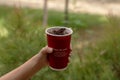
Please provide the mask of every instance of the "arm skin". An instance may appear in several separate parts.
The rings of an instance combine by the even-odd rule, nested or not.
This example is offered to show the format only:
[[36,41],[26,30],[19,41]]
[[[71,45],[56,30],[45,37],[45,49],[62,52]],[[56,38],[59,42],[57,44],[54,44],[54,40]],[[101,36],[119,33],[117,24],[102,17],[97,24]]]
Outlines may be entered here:
[[43,47],[45,48],[42,48],[40,52],[24,63],[24,64],[10,72],[6,74],[1,77],[0,76],[0,80],[28,80],[37,72],[42,68],[46,66],[47,64],[47,55],[48,53],[52,53],[53,50],[52,49],[48,47]]

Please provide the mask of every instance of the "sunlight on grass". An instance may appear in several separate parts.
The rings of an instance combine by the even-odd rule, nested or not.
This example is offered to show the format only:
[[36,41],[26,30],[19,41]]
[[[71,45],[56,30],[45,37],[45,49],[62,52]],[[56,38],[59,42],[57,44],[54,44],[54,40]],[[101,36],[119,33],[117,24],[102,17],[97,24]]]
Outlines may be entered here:
[[7,37],[8,35],[8,30],[4,27],[3,22],[4,24],[4,20],[2,19],[0,19],[0,37]]

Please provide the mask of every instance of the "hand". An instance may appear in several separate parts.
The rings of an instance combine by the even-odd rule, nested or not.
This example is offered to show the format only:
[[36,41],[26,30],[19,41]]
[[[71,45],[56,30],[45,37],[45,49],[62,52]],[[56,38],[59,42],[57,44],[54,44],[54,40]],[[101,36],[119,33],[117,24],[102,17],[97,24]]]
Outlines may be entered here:
[[53,49],[47,46],[43,48],[42,48],[40,52],[38,53],[40,61],[40,65],[43,67],[44,67],[49,64],[48,63],[47,55],[53,52]]

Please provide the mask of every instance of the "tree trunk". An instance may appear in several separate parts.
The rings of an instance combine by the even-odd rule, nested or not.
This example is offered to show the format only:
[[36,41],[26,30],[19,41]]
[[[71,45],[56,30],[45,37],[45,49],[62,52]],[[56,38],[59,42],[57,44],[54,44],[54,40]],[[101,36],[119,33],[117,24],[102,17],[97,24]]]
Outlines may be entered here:
[[69,21],[68,22],[69,19],[68,14],[69,16],[69,11],[68,13],[69,9],[68,11],[69,5],[69,0],[65,0],[65,15],[64,19],[65,23],[65,26],[67,26]]
[[48,0],[44,0],[44,4],[43,11],[43,24],[42,24],[44,27],[47,26],[48,13],[47,4]]

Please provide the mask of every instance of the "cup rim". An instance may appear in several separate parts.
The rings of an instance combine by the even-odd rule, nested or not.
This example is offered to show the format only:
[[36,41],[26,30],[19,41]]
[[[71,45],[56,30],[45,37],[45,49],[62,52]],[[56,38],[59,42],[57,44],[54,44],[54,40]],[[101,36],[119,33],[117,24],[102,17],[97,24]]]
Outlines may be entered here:
[[[59,37],[68,36],[72,34],[73,32],[73,30],[72,29],[67,27],[55,26],[56,27],[51,27],[46,29],[45,32],[47,34],[53,36]],[[51,28],[64,28],[70,31],[70,33],[63,35],[58,35],[52,34],[48,32],[49,29],[53,29]]]

